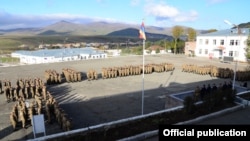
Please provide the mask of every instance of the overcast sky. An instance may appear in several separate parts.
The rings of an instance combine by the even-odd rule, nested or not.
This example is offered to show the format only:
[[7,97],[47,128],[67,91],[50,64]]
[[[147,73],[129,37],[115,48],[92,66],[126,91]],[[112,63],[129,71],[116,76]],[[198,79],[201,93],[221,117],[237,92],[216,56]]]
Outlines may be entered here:
[[149,26],[170,27],[177,25],[188,26],[197,29],[219,29],[217,30],[227,29],[232,27],[224,22],[225,19],[236,25],[242,23],[250,22],[249,9],[250,1],[246,0],[1,0],[0,7],[0,29],[22,28],[31,27],[42,27],[63,20],[76,23],[83,23],[95,21],[103,21],[136,24],[140,25],[144,18],[145,27]]

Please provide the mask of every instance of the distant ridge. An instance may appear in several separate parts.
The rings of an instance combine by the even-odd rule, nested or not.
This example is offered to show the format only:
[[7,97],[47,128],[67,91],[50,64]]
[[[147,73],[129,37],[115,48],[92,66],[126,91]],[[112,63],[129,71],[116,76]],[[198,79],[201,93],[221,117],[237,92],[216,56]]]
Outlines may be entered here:
[[[0,33],[3,35],[39,35],[43,36],[64,35],[68,35],[66,36],[75,35],[92,36],[101,35],[105,36],[107,35],[111,36],[113,34],[114,36],[118,35],[134,37],[136,36],[135,33],[126,31],[128,29],[130,29],[139,30],[140,24],[137,25],[120,23],[97,22],[88,23],[84,24],[79,24],[66,21],[63,20],[44,27],[36,28],[24,28],[14,29],[4,30],[0,30]],[[150,33],[155,34],[170,35],[171,33],[171,28],[166,28],[151,26],[146,26],[146,31],[150,36]],[[121,33],[116,33],[120,31]],[[123,31],[125,30],[126,32]],[[132,33],[131,35],[129,34]]]
[[[71,36],[75,35],[88,36],[100,36],[98,35],[105,36],[124,36],[135,37],[136,35],[136,29],[139,30],[140,26],[140,24],[135,25],[135,24],[114,23],[102,22],[94,22],[81,24],[77,23],[73,23],[68,21],[63,20],[44,27],[34,28],[21,28],[4,30],[0,30],[0,34],[1,36],[6,35],[23,35],[21,36],[30,35],[34,35],[32,36],[38,35],[45,36],[64,35]],[[145,25],[146,31],[147,36],[152,38],[156,37],[160,37],[166,35],[166,37],[171,36],[172,36],[171,29],[172,31],[172,27],[163,27],[149,26]],[[250,22],[246,23],[239,24],[240,29],[241,28],[243,27],[250,28]],[[199,33],[206,33],[207,30],[194,29]],[[190,27],[187,27],[183,26],[184,30]]]
[[[117,31],[112,32],[106,35],[109,36],[114,36],[123,37],[127,37],[129,34],[129,37],[139,37],[139,33],[138,29],[132,28],[126,28],[128,29],[124,29]],[[146,32],[146,36],[149,38],[153,38],[164,39],[171,40],[172,38],[172,36],[164,35],[165,34],[160,34],[150,33]]]

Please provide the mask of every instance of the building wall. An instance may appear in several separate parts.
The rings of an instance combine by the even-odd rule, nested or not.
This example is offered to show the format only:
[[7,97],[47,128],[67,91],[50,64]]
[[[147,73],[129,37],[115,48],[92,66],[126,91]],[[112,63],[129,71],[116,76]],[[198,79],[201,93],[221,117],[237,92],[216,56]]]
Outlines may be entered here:
[[185,42],[185,52],[184,50],[186,56],[187,55],[192,55],[193,52],[194,54],[196,46],[196,42],[194,41],[188,41],[190,42]]
[[[107,54],[105,53],[99,53],[95,52],[87,53],[77,53],[79,52],[72,53],[68,52],[70,53],[63,52],[65,53],[58,53],[61,55],[46,55],[52,53],[47,52],[47,54],[39,55],[32,55],[32,53],[27,53],[27,51],[24,52],[14,52],[10,55],[12,55],[12,57],[16,57],[20,58],[20,63],[28,64],[32,64],[49,63],[59,62],[68,61],[82,60],[95,59],[102,59],[107,58]],[[34,51],[33,53],[35,54]],[[68,51],[70,51],[69,49]]]
[[[246,46],[247,48],[246,40],[247,42],[247,36],[238,36],[237,34],[234,36],[197,36],[196,46],[195,53],[196,56],[208,57],[217,58],[222,58],[225,56],[230,56],[234,58],[234,60],[243,61],[241,62],[246,62],[245,51]],[[222,39],[224,42],[224,44],[221,44]]]

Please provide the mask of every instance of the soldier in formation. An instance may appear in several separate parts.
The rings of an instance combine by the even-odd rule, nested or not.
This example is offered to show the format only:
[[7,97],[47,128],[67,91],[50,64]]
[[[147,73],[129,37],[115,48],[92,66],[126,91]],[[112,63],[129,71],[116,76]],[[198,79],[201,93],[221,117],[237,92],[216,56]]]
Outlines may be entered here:
[[201,90],[199,86],[197,86],[194,92],[194,101],[199,101],[200,97]]
[[232,89],[232,82],[230,81],[224,81],[223,85],[222,83],[219,83],[218,87],[214,82],[213,85],[211,85],[208,83],[207,85],[203,84],[202,87],[198,86],[196,86],[196,88],[194,90],[193,97],[194,101],[204,100],[205,97],[208,97],[214,94],[218,91],[223,91],[228,89]]
[[18,123],[17,118],[17,117],[13,111],[10,113],[10,122],[13,128],[13,131],[16,131],[17,121]]
[[2,81],[0,79],[0,93],[1,95],[3,91],[2,86]]
[[87,74],[87,78],[89,81],[92,80],[97,80],[98,79],[98,75],[96,71],[93,69],[89,69],[91,70],[88,70]]
[[45,70],[44,76],[45,76],[46,83],[49,85],[54,84],[58,84],[62,83],[62,76],[60,75],[63,75],[59,73],[55,70]]
[[[202,75],[209,75],[212,77],[226,78],[224,79],[230,78],[232,79],[234,75],[234,71],[232,69],[228,68],[222,68],[211,65],[200,66],[192,64],[183,64],[182,67],[182,72],[194,73]],[[242,71],[237,71],[236,73],[239,81],[243,80],[243,78],[247,78],[248,75],[250,79],[250,75],[249,71],[243,71],[245,73],[241,73]],[[239,74],[245,74],[243,75],[237,75]]]
[[70,83],[68,82],[78,82],[82,81],[82,77],[81,72],[77,71],[73,69],[67,68],[63,68],[62,71],[62,75],[64,78],[65,76],[66,82]]
[[7,102],[19,100],[18,99],[21,97],[25,99],[27,99],[34,98],[35,94],[35,91],[41,91],[42,86],[43,82],[40,78],[36,78],[32,79],[17,79],[16,82],[15,86],[12,86],[10,80],[4,80],[4,91],[3,89],[6,99]]
[[[131,75],[139,75],[143,73],[143,66],[141,65],[124,65],[126,66],[118,67],[111,67],[107,68],[103,67],[102,70],[102,77],[103,79],[119,77],[123,77]],[[150,74],[154,72],[160,72],[173,71],[175,67],[174,66],[172,63],[162,63],[158,64],[148,64],[144,65],[144,73],[146,74]]]

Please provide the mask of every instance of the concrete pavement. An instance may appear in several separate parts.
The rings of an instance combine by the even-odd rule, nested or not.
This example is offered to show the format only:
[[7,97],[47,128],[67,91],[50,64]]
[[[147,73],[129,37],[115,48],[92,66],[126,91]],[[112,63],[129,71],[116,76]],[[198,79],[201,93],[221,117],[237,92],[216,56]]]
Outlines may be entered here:
[[[142,75],[115,78],[111,79],[101,79],[93,81],[85,81],[73,83],[65,83],[57,85],[48,86],[48,89],[66,112],[69,115],[73,118],[73,125],[74,129],[82,128],[98,124],[135,116],[140,115],[142,110],[141,100],[142,93],[142,89],[144,86],[144,114],[165,109],[167,101],[167,108],[181,104],[174,101],[166,100],[167,96],[175,93],[189,90],[193,90],[195,86],[210,83],[214,83],[218,84],[229,80],[227,79],[223,79],[213,78],[209,76],[203,76],[195,74],[181,72],[181,65],[184,63],[191,63],[199,65],[208,65],[212,64],[217,66],[233,68],[234,64],[222,63],[217,60],[210,60],[207,58],[186,57],[182,55],[154,55],[154,56],[145,56],[145,63],[155,63],[170,62],[174,64],[176,68],[173,72],[155,73],[145,75],[144,82],[142,83]],[[1,80],[6,78],[12,80],[14,85],[14,83],[17,78],[38,77],[44,78],[43,74],[46,69],[54,69],[60,72],[65,67],[73,68],[82,72],[87,72],[89,68],[94,68],[100,73],[102,67],[107,67],[120,66],[132,64],[141,64],[142,59],[141,56],[133,56],[129,57],[122,57],[100,60],[93,60],[47,64],[33,65],[28,65],[8,67],[2,67],[0,71],[0,78]],[[16,132],[12,132],[9,120],[9,116],[10,107],[15,103],[6,103],[4,95],[0,95],[0,128],[1,126],[0,137],[1,140],[24,140],[33,138],[32,126],[26,129],[20,129]],[[49,124],[45,122],[47,135],[62,132],[57,123]],[[239,64],[239,68],[244,68],[245,64]]]

